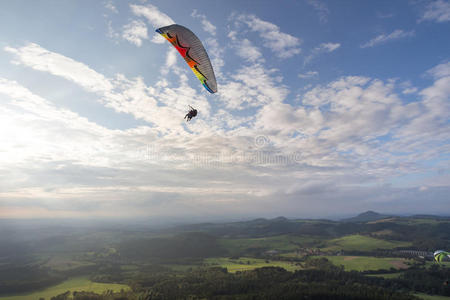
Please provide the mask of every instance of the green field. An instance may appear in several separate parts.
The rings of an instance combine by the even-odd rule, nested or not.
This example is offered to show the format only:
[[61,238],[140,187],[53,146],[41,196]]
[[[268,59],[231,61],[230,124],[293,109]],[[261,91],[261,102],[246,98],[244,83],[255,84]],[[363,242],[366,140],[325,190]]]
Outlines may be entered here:
[[415,293],[414,295],[420,298],[427,300],[446,300],[450,299],[450,297],[435,295],[431,295],[420,293]]
[[232,273],[239,271],[252,270],[258,268],[272,266],[281,267],[289,271],[294,271],[301,268],[301,267],[290,262],[280,261],[271,260],[267,261],[263,259],[250,258],[246,257],[242,257],[238,259],[222,258],[209,258],[204,260],[204,264],[208,266],[219,266],[225,268]]
[[55,255],[48,259],[47,260],[45,264],[43,264],[44,267],[48,267],[52,269],[52,270],[61,271],[66,271],[95,265],[94,263],[85,261],[76,260],[71,257],[71,255],[59,254],[60,255]]
[[[339,266],[343,265],[345,270],[348,271],[354,270],[359,271],[386,269],[394,268],[397,269],[404,269],[408,267],[406,264],[407,260],[402,258],[382,258],[362,256],[324,256],[329,260],[335,265]],[[319,258],[322,256],[318,256],[315,258]]]
[[77,278],[70,279],[62,283],[46,289],[32,293],[14,296],[0,297],[0,300],[36,300],[40,298],[44,298],[48,300],[52,297],[66,292],[70,290],[71,292],[76,291],[86,291],[98,293],[100,294],[108,290],[112,290],[118,292],[122,289],[127,290],[130,288],[126,285],[118,284],[96,283],[91,281],[85,277],[79,277]]
[[185,272],[199,267],[199,265],[191,264],[165,264],[167,265],[163,265],[163,266],[168,268],[173,271],[180,272]]
[[271,250],[275,250],[279,251],[288,252],[294,251],[300,247],[307,247],[320,242],[320,239],[315,237],[305,236],[280,235],[278,236],[260,238],[232,239],[220,239],[219,244],[233,254],[238,254],[253,249],[260,249],[264,251]]
[[302,253],[294,252],[289,252],[287,253],[281,253],[279,256],[283,258],[299,258],[304,256],[306,254]]
[[426,261],[425,263],[425,267],[430,268],[430,267],[438,265],[438,266],[450,268],[450,261],[439,262],[439,263],[435,261]]
[[387,279],[398,278],[401,274],[402,276],[402,272],[398,272],[396,273],[392,273],[376,274],[370,274],[365,276],[374,277],[379,277]]
[[444,219],[438,220],[440,219],[426,218],[396,218],[395,221],[395,223],[408,225],[420,225],[424,224],[435,225],[446,223],[450,222],[449,221],[448,219]]
[[372,251],[378,249],[392,249],[398,247],[407,247],[411,245],[411,242],[389,241],[356,234],[357,235],[350,235],[335,239],[327,241],[327,246],[320,250],[327,251],[337,251],[341,250],[348,251]]

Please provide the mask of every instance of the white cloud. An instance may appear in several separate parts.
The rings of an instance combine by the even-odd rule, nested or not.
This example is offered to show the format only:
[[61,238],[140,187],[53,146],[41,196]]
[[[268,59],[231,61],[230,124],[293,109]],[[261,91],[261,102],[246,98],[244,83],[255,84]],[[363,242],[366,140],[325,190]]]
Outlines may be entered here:
[[281,77],[271,75],[278,70],[267,70],[262,65],[256,64],[250,66],[246,66],[237,70],[231,77],[233,79],[223,83],[219,94],[225,106],[230,109],[244,109],[250,107],[258,107],[273,102],[278,103],[283,101],[289,92],[286,86],[280,85]]
[[116,39],[120,38],[120,34],[114,30],[113,25],[112,27],[112,22],[111,20],[107,20],[107,36],[110,38],[115,40]]
[[305,79],[317,77],[319,73],[316,71],[307,71],[309,72],[298,74],[299,79],[300,78]]
[[320,0],[307,0],[307,3],[313,7],[317,12],[319,16],[319,18],[322,23],[326,23],[328,20],[328,16],[330,13],[330,12],[326,4]]
[[413,86],[412,85],[410,81],[406,81],[406,82],[401,83],[400,87],[403,89],[402,92],[402,94],[413,94],[417,92],[418,90],[418,88]]
[[[200,135],[191,139],[185,136],[165,134],[161,139],[157,130],[147,127],[140,127],[127,130],[110,130],[91,122],[68,110],[57,108],[48,101],[36,95],[16,82],[0,78],[0,95],[7,95],[7,107],[13,105],[21,110],[5,110],[5,100],[0,107],[1,124],[9,126],[1,128],[1,142],[9,151],[0,155],[0,168],[19,163],[25,167],[8,168],[16,173],[19,178],[27,178],[22,187],[17,189],[17,180],[10,186],[6,186],[7,181],[1,180],[0,206],[6,198],[31,199],[40,206],[49,203],[55,209],[69,200],[75,206],[81,204],[84,197],[94,202],[98,209],[108,202],[110,212],[117,211],[117,207],[122,205],[129,210],[132,206],[126,199],[140,198],[152,199],[152,193],[156,193],[154,197],[161,199],[164,194],[189,196],[194,194],[198,202],[210,198],[209,204],[219,197],[228,202],[234,198],[249,195],[249,186],[243,183],[242,179],[226,184],[223,177],[220,182],[214,183],[219,172],[228,177],[228,171],[209,170],[215,158],[211,154],[220,153],[230,145],[224,138],[210,132],[205,134],[193,128]],[[204,180],[198,185],[191,172],[199,169],[204,170],[194,177],[201,176],[202,172],[211,179],[210,185]],[[129,82],[132,86],[124,92],[127,96],[136,98],[140,92],[135,82]],[[162,108],[152,109],[160,114],[165,113]],[[263,192],[265,188],[261,186],[253,189]],[[75,207],[63,207],[73,211]],[[147,205],[152,207],[152,203],[147,201]],[[34,188],[38,182],[39,189]],[[185,177],[184,172],[190,173]],[[8,135],[4,128],[8,128]]]
[[433,77],[437,79],[440,78],[450,76],[450,60],[449,62],[443,63],[438,65],[427,71],[427,74],[429,74],[433,76]]
[[387,35],[386,34],[382,34],[361,45],[360,47],[363,48],[374,47],[374,46],[386,43],[390,41],[404,38],[411,37],[415,35],[415,31],[406,31],[398,29]]
[[288,104],[276,103],[272,103],[264,106],[259,112],[255,126],[260,130],[267,132],[271,132],[272,135],[281,135],[288,136],[300,131],[303,134],[314,134],[321,125],[323,121],[323,117],[320,111],[316,109],[308,111],[301,107],[295,108]]
[[[328,146],[330,151],[346,151],[351,153],[351,161],[360,163],[359,158],[371,162],[366,172],[385,174],[384,176],[394,176],[404,172],[417,172],[417,161],[431,159],[449,151],[448,146],[450,135],[447,130],[450,114],[449,96],[450,76],[446,76],[448,66],[441,64],[430,70],[429,74],[438,71],[443,77],[437,78],[433,85],[419,92],[423,99],[413,102],[403,102],[398,94],[394,92],[396,88],[394,82],[383,83],[382,81],[361,77],[348,77],[331,83],[325,87],[319,85],[306,93],[302,99],[302,103],[313,109],[320,109],[323,115],[323,122],[311,127],[310,132],[316,134],[321,141],[321,147],[322,153]],[[300,124],[301,117],[291,117],[289,124]],[[404,93],[406,85],[410,90],[418,90],[409,83],[400,85]],[[287,109],[286,111],[291,112],[296,111]]]
[[323,43],[317,48],[319,52],[320,51],[332,52],[339,48],[340,47],[340,43]]
[[418,88],[414,87],[409,87],[411,88],[406,88],[401,92],[404,94],[412,94],[417,92],[418,90]]
[[113,2],[114,1],[107,1],[105,4],[105,8],[106,8],[112,12],[117,14],[118,12],[118,11]]
[[211,34],[212,35],[216,35],[216,26],[215,26],[207,19],[205,15],[201,14],[198,13],[196,9],[194,9],[191,15],[192,17],[200,19],[203,27],[203,30]]
[[441,0],[434,0],[436,1],[431,1],[427,6],[425,11],[419,21],[434,21],[440,23],[446,22],[450,21],[450,3],[449,1]]
[[433,84],[419,92],[423,100],[415,104],[419,111],[415,117],[398,131],[395,136],[397,140],[394,145],[405,152],[410,152],[412,157],[418,160],[429,159],[449,152],[448,145],[450,138],[450,134],[448,130],[448,126],[450,119],[450,77],[449,73],[450,69],[450,65],[443,63],[431,69],[428,73],[433,73],[439,69],[438,76]]
[[177,60],[178,54],[175,48],[170,48],[167,54],[166,61],[166,65],[165,65],[167,69],[168,69],[175,65]]
[[[108,137],[114,132],[98,125],[68,110],[55,107],[48,101],[36,95],[16,82],[0,77],[0,94],[7,96],[7,101],[16,108],[21,110],[10,110],[0,112],[4,121],[9,122],[8,131],[1,135],[2,144],[9,150],[0,156],[1,162],[11,163],[31,160],[38,161],[76,159],[87,164],[102,165],[105,161],[103,157],[89,162],[93,150],[103,144],[108,144]],[[89,140],[89,145],[84,144]]]
[[[450,81],[450,63],[443,63],[431,69],[426,73],[433,74],[436,80],[432,86],[421,91],[421,94],[425,96],[425,98],[431,101],[438,99],[445,100],[450,99],[450,85],[448,84]],[[447,109],[443,109],[439,112],[444,113],[450,113]],[[440,111],[438,107],[435,107],[436,111]],[[448,107],[448,104],[443,107],[443,108]]]
[[[167,136],[163,139],[159,139],[155,131],[147,127],[143,127],[126,130],[110,130],[100,126],[68,110],[55,107],[52,103],[33,93],[16,82],[0,78],[0,96],[2,100],[0,107],[0,124],[9,126],[0,128],[0,140],[5,149],[0,156],[0,192],[0,205],[2,213],[14,211],[20,217],[20,213],[13,208],[17,206],[23,206],[22,211],[33,210],[40,216],[46,215],[47,208],[53,211],[53,216],[77,216],[86,214],[125,215],[129,213],[139,214],[139,209],[134,211],[135,206],[151,208],[152,213],[173,213],[177,215],[187,208],[185,204],[203,202],[212,210],[217,207],[214,203],[219,200],[224,203],[234,202],[238,198],[246,197],[252,189],[240,179],[235,183],[217,179],[217,169],[212,173],[208,171],[208,161],[195,161],[195,144],[176,136]],[[193,177],[193,171],[202,167],[203,163],[206,167],[197,176],[210,178],[209,184],[203,179],[199,185]],[[149,151],[145,148],[151,142],[155,147],[155,151]],[[267,188],[254,186],[254,190],[264,192]],[[203,138],[211,147],[210,139]],[[177,206],[183,206],[182,211],[177,211]],[[179,148],[184,145],[188,145],[184,150]],[[170,199],[176,199],[172,206]],[[204,148],[203,144],[196,149]],[[213,147],[216,151],[221,148]],[[162,202],[164,208],[159,207]]]
[[305,57],[304,64],[306,64],[312,61],[314,58],[322,53],[330,53],[338,49],[341,45],[340,43],[334,43],[328,42],[330,43],[323,43],[313,49],[309,55]]
[[[398,120],[390,117],[390,111],[402,104],[393,92],[393,86],[390,84],[385,84],[377,80],[372,80],[362,77],[346,77],[331,83],[325,87],[318,86],[306,93],[302,99],[302,104],[311,107],[311,112],[316,111],[316,114],[323,115],[321,118],[316,118],[317,122],[313,122],[304,118],[298,118],[298,120],[309,126],[306,131],[309,135],[314,134],[325,143],[323,146],[327,145],[332,148],[360,151],[364,150],[364,143],[369,140],[386,134]],[[299,131],[304,133],[305,129],[301,130],[299,125]]]
[[139,47],[142,45],[142,40],[144,39],[148,39],[147,30],[147,28],[144,22],[135,20],[130,23],[125,25],[123,28],[122,38],[123,38],[134,44]]
[[137,5],[131,4],[130,7],[133,13],[137,16],[142,16],[146,18],[150,24],[156,28],[157,28],[170,25],[175,23],[172,18],[171,18],[166,14],[160,11],[159,10],[156,6],[150,4],[144,5],[146,6],[141,5]]
[[[418,88],[411,85],[357,76],[348,76],[308,90],[300,98],[301,105],[293,104],[279,71],[256,63],[223,75],[223,82],[213,109],[204,95],[189,87],[184,70],[177,73],[174,52],[167,57],[165,65],[170,66],[174,80],[161,79],[149,86],[139,77],[131,79],[119,74],[110,79],[82,63],[45,49],[35,43],[19,48],[6,47],[17,64],[64,78],[99,97],[97,101],[117,111],[147,121],[149,125],[123,130],[107,129],[65,108],[59,107],[16,82],[0,78],[0,142],[8,152],[0,152],[0,206],[13,212],[16,204],[31,207],[41,215],[50,208],[56,213],[89,214],[196,214],[201,206],[201,215],[220,211],[226,214],[259,207],[255,214],[285,214],[287,210],[317,212],[339,199],[343,210],[356,206],[360,208],[373,203],[393,203],[393,199],[409,203],[419,188],[410,190],[387,187],[382,184],[403,175],[431,171],[429,167],[417,163],[449,152],[448,141],[450,66],[447,62],[429,70],[435,81],[428,87],[408,97],[417,97],[416,101],[403,101],[401,90]],[[437,177],[443,187],[430,185],[422,197],[434,196],[439,199],[448,194],[445,181]],[[187,103],[199,108],[200,116],[186,127],[182,119]],[[255,143],[256,136],[263,136],[267,141],[262,146]],[[324,52],[336,47],[322,46]],[[216,39],[207,42],[218,47]]]
[[257,17],[253,15],[243,15],[233,16],[231,18],[236,20],[238,25],[242,24],[246,24],[249,29],[254,32],[257,32],[264,43],[262,44],[271,50],[274,54],[280,58],[287,58],[291,57],[300,53],[301,51],[300,47],[301,41],[300,39],[291,35],[280,31],[280,28],[276,25],[272,23],[262,20]]
[[47,72],[54,75],[59,76],[76,83],[93,92],[101,92],[110,91],[112,87],[111,83],[102,75],[96,72],[84,64],[59,54],[47,50],[34,43],[30,43],[23,47],[19,48],[5,47],[4,50],[15,55],[15,59],[12,63],[25,65],[37,70]]
[[[176,22],[166,14],[160,11],[156,6],[150,4],[144,5],[146,6],[140,5],[131,4],[130,7],[131,10],[134,15],[146,18],[150,25],[152,25],[155,29],[166,26],[171,25]],[[154,34],[151,41],[155,43],[164,43],[164,38],[159,34]]]
[[[89,92],[94,92],[100,97],[98,101],[118,112],[131,114],[135,117],[156,125],[163,132],[172,131],[185,132],[182,119],[174,119],[172,115],[182,115],[188,104],[195,105],[201,109],[204,116],[209,116],[209,105],[204,95],[197,95],[196,91],[187,85],[187,78],[184,73],[180,73],[179,86],[159,85],[148,87],[144,84],[143,79],[139,77],[130,80],[119,74],[113,79],[109,79],[84,64],[62,55],[47,50],[36,44],[29,44],[20,48],[7,47],[4,49],[14,55],[14,63],[30,67],[36,70],[47,72],[56,76],[62,77],[79,85]],[[168,58],[167,65],[174,63],[173,55]],[[158,114],[152,113],[158,109]],[[165,106],[158,108],[158,104]]]
[[225,64],[224,57],[223,59],[224,52],[224,48],[220,46],[217,39],[211,38],[207,38],[205,42],[214,70],[216,76],[219,80],[222,76],[222,68]]
[[242,39],[244,40],[240,40],[236,41],[236,44],[237,54],[241,57],[250,62],[255,62],[262,59],[262,54],[259,49],[252,44],[248,39]]

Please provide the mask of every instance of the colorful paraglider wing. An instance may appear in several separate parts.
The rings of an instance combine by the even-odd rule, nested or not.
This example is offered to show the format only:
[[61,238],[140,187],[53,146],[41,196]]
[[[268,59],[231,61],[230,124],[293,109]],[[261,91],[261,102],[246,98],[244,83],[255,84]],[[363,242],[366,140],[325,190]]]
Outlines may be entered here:
[[448,252],[441,250],[437,250],[439,251],[434,252],[434,257],[437,262],[442,262],[445,258],[450,259],[450,252]]
[[217,92],[217,85],[213,69],[207,53],[201,42],[193,32],[182,26],[174,23],[173,25],[162,27],[155,31],[159,33],[169,41],[178,51],[203,85],[211,94]]

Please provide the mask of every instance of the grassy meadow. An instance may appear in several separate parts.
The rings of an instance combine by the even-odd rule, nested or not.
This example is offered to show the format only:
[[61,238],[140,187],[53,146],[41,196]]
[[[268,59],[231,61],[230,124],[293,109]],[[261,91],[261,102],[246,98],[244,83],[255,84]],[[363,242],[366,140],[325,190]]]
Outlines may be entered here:
[[427,300],[449,300],[450,298],[450,297],[435,295],[430,295],[422,293],[415,293],[414,295],[422,299]]
[[259,238],[231,239],[220,239],[219,244],[230,252],[230,253],[237,254],[253,249],[258,250],[258,249],[267,250],[274,250],[286,252],[294,251],[300,247],[298,246],[305,246],[315,244],[320,242],[320,238],[305,236],[279,235],[277,236]]
[[255,258],[243,257],[236,259],[227,258],[221,257],[223,258],[208,258],[204,260],[204,264],[211,266],[219,266],[225,268],[227,268],[228,272],[234,273],[238,271],[242,271],[251,270],[258,268],[271,266],[276,267],[281,267],[289,271],[294,271],[300,269],[301,267],[292,262],[272,260],[259,259]]
[[[271,276],[297,276],[305,278],[325,270],[341,281],[342,271],[329,265],[342,266],[345,271],[358,271],[345,274],[357,282],[365,282],[368,276],[382,277],[389,282],[402,275],[414,274],[404,291],[409,295],[420,291],[424,294],[413,294],[426,299],[450,299],[445,297],[431,296],[426,294],[448,295],[442,284],[450,275],[450,262],[438,263],[416,257],[407,258],[395,248],[410,249],[422,249],[429,252],[439,248],[448,249],[445,232],[450,230],[450,220],[446,223],[439,220],[401,220],[404,224],[393,223],[395,218],[365,223],[340,223],[332,221],[291,221],[282,217],[271,220],[261,219],[244,222],[217,224],[206,223],[184,227],[164,228],[159,230],[125,229],[117,231],[109,229],[102,231],[95,229],[66,229],[62,234],[59,228],[44,231],[41,237],[33,235],[29,241],[11,241],[3,246],[0,239],[0,300],[29,300],[42,298],[49,300],[54,296],[67,292],[82,291],[101,294],[109,290],[119,292],[123,289],[131,294],[143,292],[136,290],[131,291],[129,286],[138,287],[160,293],[173,292],[180,288],[180,282],[184,281],[183,291],[190,295],[190,283],[193,276],[203,284],[202,289],[213,292],[215,280],[227,279],[229,284],[236,284],[240,280],[253,280],[254,274],[266,274],[269,279],[262,287],[267,287],[274,283]],[[217,267],[227,269],[230,274],[224,277],[224,271]],[[254,270],[265,267],[277,267],[285,269],[266,268],[262,270]],[[380,287],[374,279],[372,287]],[[286,275],[284,270],[295,273]],[[60,283],[65,277],[70,279]],[[293,286],[298,287],[294,281]]]
[[392,249],[398,247],[407,247],[412,244],[409,242],[393,241],[389,241],[361,235],[357,234],[353,235],[349,235],[342,237],[330,240],[325,243],[328,245],[320,250],[325,251],[337,251],[341,250],[348,251],[372,251],[378,249]]
[[362,271],[375,270],[395,268],[396,269],[404,269],[408,268],[407,260],[403,258],[383,258],[363,256],[324,256],[329,260],[335,265],[339,266],[343,265],[345,270],[348,271],[354,270],[357,271]]
[[402,272],[398,272],[396,273],[392,273],[376,274],[369,274],[365,276],[374,277],[380,277],[385,279],[389,279],[398,278],[401,274],[402,276]]
[[83,291],[94,292],[100,294],[106,291],[111,290],[117,292],[121,290],[127,290],[130,288],[126,285],[122,284],[102,283],[98,283],[90,281],[87,277],[78,277],[70,279],[59,284],[43,290],[21,295],[11,296],[6,296],[0,297],[0,300],[33,300],[37,299],[44,298],[48,300],[52,297],[69,291],[73,292],[76,291]]

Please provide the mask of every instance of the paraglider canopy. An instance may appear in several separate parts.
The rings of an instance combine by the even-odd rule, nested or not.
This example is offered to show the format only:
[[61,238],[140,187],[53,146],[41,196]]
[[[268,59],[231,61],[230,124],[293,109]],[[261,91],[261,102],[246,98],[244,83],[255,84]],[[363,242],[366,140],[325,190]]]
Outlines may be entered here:
[[447,252],[443,250],[438,250],[434,252],[434,257],[437,262],[441,262],[445,259],[450,259],[450,252]]
[[206,51],[198,37],[186,27],[176,24],[173,25],[162,27],[155,31],[159,33],[169,41],[178,51],[203,85],[210,93],[217,93],[217,85],[214,72],[210,60]]

